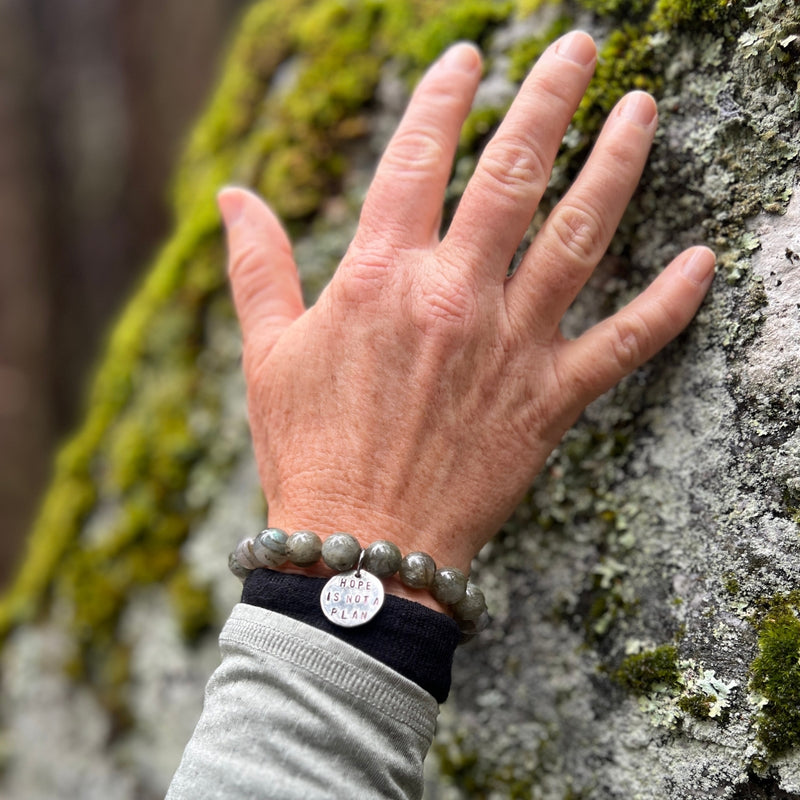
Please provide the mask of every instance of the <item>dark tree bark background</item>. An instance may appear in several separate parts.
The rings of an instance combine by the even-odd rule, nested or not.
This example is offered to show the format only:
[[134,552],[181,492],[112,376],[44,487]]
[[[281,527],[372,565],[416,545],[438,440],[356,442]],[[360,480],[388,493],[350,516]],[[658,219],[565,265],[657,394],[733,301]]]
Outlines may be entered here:
[[48,474],[54,445],[76,422],[89,370],[100,352],[102,337],[157,242],[169,228],[167,181],[187,130],[210,89],[230,27],[243,0],[0,0],[0,343],[0,584],[8,579]]

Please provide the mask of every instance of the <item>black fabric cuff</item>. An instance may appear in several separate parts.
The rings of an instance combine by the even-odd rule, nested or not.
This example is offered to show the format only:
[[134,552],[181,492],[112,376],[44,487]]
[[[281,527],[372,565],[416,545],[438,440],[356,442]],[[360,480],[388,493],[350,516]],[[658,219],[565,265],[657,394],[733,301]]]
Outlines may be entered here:
[[319,597],[327,579],[279,572],[267,569],[257,569],[247,577],[242,594],[242,602],[280,613],[313,626],[335,636],[375,658],[425,689],[441,704],[445,701],[450,691],[453,656],[460,639],[459,627],[452,618],[420,604],[386,593],[384,607],[370,622],[358,627],[346,628],[330,623],[322,613]]

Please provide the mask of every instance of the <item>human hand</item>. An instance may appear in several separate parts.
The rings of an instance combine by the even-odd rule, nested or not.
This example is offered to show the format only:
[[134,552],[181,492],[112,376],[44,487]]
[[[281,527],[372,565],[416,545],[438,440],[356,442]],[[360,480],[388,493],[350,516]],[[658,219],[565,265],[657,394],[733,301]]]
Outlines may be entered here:
[[256,196],[234,187],[220,192],[219,203],[227,227],[231,285],[242,328],[251,429],[271,526],[288,530],[347,531],[364,545],[381,538],[396,542],[403,552],[423,549],[440,564],[468,570],[472,557],[508,517],[558,441],[586,405],[658,351],[689,323],[713,278],[714,256],[707,248],[691,248],[676,258],[649,288],[619,312],[572,341],[560,335],[560,319],[604,253],[638,181],[657,125],[653,98],[638,91],[627,96],[614,108],[584,169],[542,227],[514,275],[506,279],[507,268],[543,194],[562,137],[590,79],[597,54],[589,36],[576,31],[549,47],[528,76],[499,130],[485,150],[444,239],[439,241],[441,209],[459,134],[482,73],[478,51],[466,44],[454,45],[425,75],[382,159],[364,205],[357,234],[330,283],[312,308],[305,311],[291,246],[277,219]]

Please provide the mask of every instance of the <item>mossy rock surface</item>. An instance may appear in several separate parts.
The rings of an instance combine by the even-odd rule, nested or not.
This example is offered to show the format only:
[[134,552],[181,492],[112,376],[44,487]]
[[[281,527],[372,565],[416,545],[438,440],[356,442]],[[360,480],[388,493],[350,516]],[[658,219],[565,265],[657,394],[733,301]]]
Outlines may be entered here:
[[792,0],[575,0],[571,2],[462,0],[284,0],[255,3],[243,19],[215,95],[191,137],[173,183],[174,230],[111,335],[88,400],[86,421],[62,450],[19,578],[1,603],[4,794],[29,798],[156,798],[162,794],[199,711],[203,684],[216,659],[215,634],[238,592],[225,564],[229,548],[263,524],[264,512],[248,440],[237,328],[225,286],[222,238],[213,195],[228,181],[254,186],[279,210],[294,238],[309,300],[321,289],[347,245],[374,165],[417,76],[449,42],[471,38],[486,52],[486,75],[463,137],[447,201],[451,212],[484,144],[531,63],[551,39],[574,24],[595,33],[602,51],[596,78],[564,142],[543,207],[545,212],[576,173],[611,105],[629,88],[647,88],[657,96],[662,125],[643,182],[605,260],[564,322],[571,336],[632,298],[683,245],[705,240],[721,255],[718,279],[691,329],[650,364],[591,406],[561,444],[523,504],[474,565],[496,619],[492,629],[457,655],[454,695],[445,707],[430,766],[428,796],[435,798],[615,798],[800,797],[800,724],[796,715],[800,560],[800,312],[800,204],[793,202],[799,154],[800,13]]

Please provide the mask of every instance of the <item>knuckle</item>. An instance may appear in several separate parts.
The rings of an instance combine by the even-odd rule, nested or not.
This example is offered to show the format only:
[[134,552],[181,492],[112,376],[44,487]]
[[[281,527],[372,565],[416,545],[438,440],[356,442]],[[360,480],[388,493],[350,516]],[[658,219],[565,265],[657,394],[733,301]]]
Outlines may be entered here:
[[612,138],[605,146],[604,155],[608,162],[608,170],[612,175],[622,173],[626,175],[633,169],[637,172],[641,169],[642,149],[638,141],[632,139]]
[[392,258],[388,253],[377,251],[362,251],[353,257],[348,257],[335,274],[330,286],[333,291],[337,292],[338,298],[348,306],[361,304],[378,296],[383,290],[387,282],[387,276],[392,266]]
[[426,122],[435,126],[442,119],[443,113],[454,112],[465,105],[465,97],[463,85],[458,82],[453,82],[451,76],[447,75],[436,74],[428,78],[434,78],[424,85],[424,93],[420,95],[420,103],[415,103],[417,96],[411,101],[419,110],[419,116]]
[[547,70],[531,72],[531,94],[542,97],[550,113],[560,116],[565,115],[571,117],[580,98],[581,92],[576,92],[576,86],[574,80],[565,78],[564,74],[560,71]]
[[474,317],[470,312],[470,304],[465,292],[451,291],[449,292],[436,292],[428,295],[425,311],[434,326],[449,323],[457,323],[462,326]]
[[411,305],[411,317],[413,325],[425,335],[443,335],[448,338],[455,335],[460,339],[469,335],[478,320],[478,301],[476,296],[462,280],[453,279],[447,269],[432,271],[424,281],[420,282],[415,298]]
[[444,144],[432,129],[418,127],[398,130],[384,156],[384,164],[394,171],[402,171],[405,179],[411,174],[419,174],[429,179],[431,170],[439,167],[447,156]]
[[257,242],[248,240],[240,243],[230,254],[228,262],[228,271],[232,280],[246,280],[251,277],[261,269],[263,265],[263,254],[262,249]]
[[652,339],[652,335],[646,322],[640,315],[630,314],[618,319],[614,319],[610,344],[612,349],[613,358],[620,369],[627,373],[639,366],[645,358],[645,354],[649,351],[649,344]]
[[546,167],[544,158],[532,143],[513,137],[505,137],[491,143],[484,152],[480,164],[484,175],[500,189],[502,193],[513,197],[526,196],[543,189],[549,178],[550,169]]
[[606,236],[606,231],[604,223],[598,214],[588,208],[573,204],[566,204],[556,210],[551,221],[551,226],[560,249],[572,258],[577,260],[582,264],[593,265],[599,258],[605,248]]

